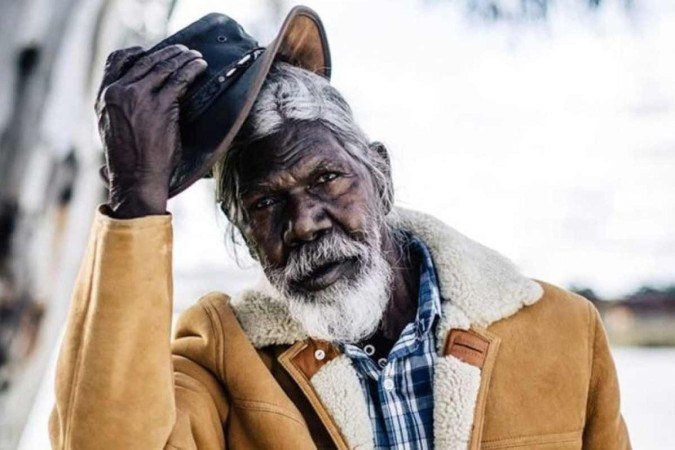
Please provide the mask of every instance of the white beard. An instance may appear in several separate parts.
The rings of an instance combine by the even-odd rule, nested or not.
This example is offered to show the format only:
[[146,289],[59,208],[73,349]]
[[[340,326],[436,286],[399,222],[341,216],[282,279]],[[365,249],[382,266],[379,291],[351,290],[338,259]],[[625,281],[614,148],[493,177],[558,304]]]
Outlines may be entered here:
[[[381,250],[381,233],[375,226],[368,234],[367,243],[356,242],[346,236],[332,236],[312,247],[293,256],[285,269],[271,271],[267,274],[269,282],[282,302],[287,306],[291,317],[299,323],[311,338],[349,343],[356,343],[368,337],[374,333],[382,317],[389,299],[392,271]],[[356,257],[360,263],[359,269],[354,279],[341,278],[327,288],[314,292],[297,292],[289,287],[289,281],[303,274],[311,273],[312,269],[325,262],[339,257]]]
[[374,333],[382,317],[389,298],[389,281],[391,277],[391,271],[389,265],[379,251],[370,267],[361,274],[356,281],[339,280],[327,288],[314,295],[312,299],[302,298],[295,296],[286,297],[287,305],[292,318],[298,321],[310,336],[317,339],[350,343],[356,343],[366,338]]

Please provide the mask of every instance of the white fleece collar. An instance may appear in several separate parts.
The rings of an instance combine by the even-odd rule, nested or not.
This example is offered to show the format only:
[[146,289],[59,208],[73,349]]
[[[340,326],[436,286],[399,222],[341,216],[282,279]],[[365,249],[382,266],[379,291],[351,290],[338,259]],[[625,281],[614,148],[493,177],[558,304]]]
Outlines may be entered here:
[[[487,326],[496,321],[510,316],[524,306],[533,304],[542,296],[543,290],[538,283],[521,275],[512,263],[502,255],[472,240],[430,215],[396,207],[388,219],[392,226],[411,232],[426,243],[431,253],[437,273],[442,297],[446,300],[443,305],[443,314],[437,330],[439,346],[445,341],[445,336],[451,328],[467,329],[472,325]],[[258,288],[245,291],[231,302],[232,307],[241,325],[254,347],[259,348],[271,345],[290,344],[308,337],[298,323],[291,319],[285,306],[272,296],[271,290],[263,284]]]

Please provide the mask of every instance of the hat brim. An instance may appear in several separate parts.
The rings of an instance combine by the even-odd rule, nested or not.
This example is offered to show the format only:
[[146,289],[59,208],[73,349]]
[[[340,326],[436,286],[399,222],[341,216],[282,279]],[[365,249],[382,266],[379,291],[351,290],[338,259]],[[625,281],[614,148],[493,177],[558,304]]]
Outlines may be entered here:
[[[174,197],[198,180],[208,174],[215,163],[224,156],[247,117],[262,87],[274,60],[278,57],[291,64],[324,76],[330,79],[331,69],[330,55],[324,28],[320,19],[314,11],[304,6],[296,6],[287,15],[276,37],[252,65],[224,92],[205,110],[198,120],[182,127],[181,132],[198,138],[194,139],[183,139],[183,148],[179,155],[171,179],[169,189],[169,197]],[[204,136],[211,136],[210,141],[204,142]],[[186,146],[186,141],[200,143]]]

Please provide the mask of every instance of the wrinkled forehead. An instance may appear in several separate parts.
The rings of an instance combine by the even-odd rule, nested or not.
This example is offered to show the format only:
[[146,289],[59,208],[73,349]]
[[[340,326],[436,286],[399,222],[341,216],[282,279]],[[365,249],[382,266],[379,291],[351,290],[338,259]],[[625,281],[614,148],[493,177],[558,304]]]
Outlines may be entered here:
[[318,165],[338,165],[351,164],[353,160],[342,144],[330,130],[319,122],[305,122],[301,123],[291,123],[285,126],[278,132],[255,142],[245,149],[240,156],[237,167],[242,188],[249,187],[254,184],[263,182],[284,172],[295,174],[299,174]]

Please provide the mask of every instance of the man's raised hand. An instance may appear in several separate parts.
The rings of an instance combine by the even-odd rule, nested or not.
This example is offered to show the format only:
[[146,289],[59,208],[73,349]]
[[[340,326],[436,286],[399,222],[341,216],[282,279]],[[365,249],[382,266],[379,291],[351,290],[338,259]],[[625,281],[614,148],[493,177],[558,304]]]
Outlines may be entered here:
[[108,58],[96,103],[99,129],[105,152],[107,177],[109,181],[109,196],[108,205],[113,216],[117,218],[130,218],[165,213],[174,156],[180,152],[179,113],[179,102],[191,83],[206,67],[206,63],[199,52],[179,44],[168,46],[145,56],[139,46],[112,52]]

